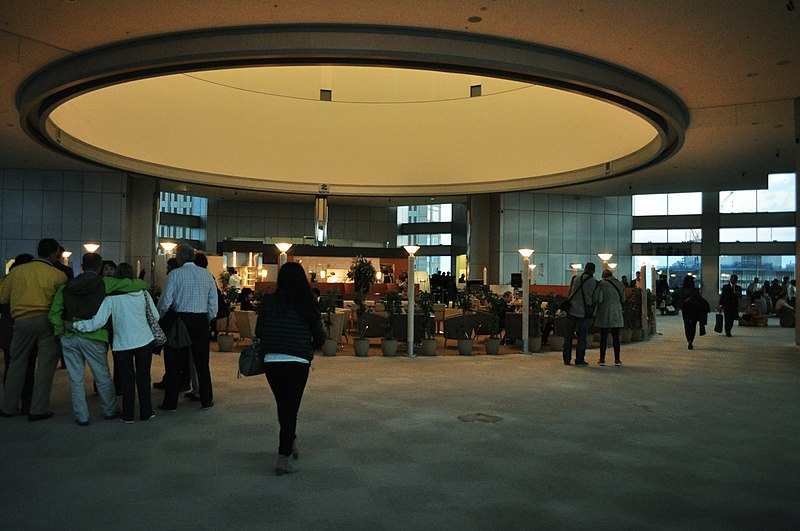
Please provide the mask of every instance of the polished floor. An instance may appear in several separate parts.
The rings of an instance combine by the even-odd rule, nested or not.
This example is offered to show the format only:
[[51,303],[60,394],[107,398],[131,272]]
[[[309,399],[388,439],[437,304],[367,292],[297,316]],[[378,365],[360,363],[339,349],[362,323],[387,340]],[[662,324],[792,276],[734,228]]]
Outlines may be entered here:
[[[300,472],[278,478],[272,473],[277,445],[276,409],[263,377],[236,378],[237,354],[212,354],[216,407],[204,412],[194,402],[182,401],[178,411],[131,425],[102,420],[96,395],[91,395],[92,425],[80,428],[72,420],[66,371],[57,371],[52,397],[53,419],[32,423],[21,417],[0,420],[0,529],[573,529],[797,529],[800,524],[800,349],[794,345],[794,330],[777,328],[735,328],[732,339],[710,332],[687,351],[679,317],[661,318],[659,334],[644,342],[623,345],[623,368],[598,367],[596,347],[587,353],[590,368],[565,367],[556,351],[523,356],[510,347],[501,356],[485,356],[478,345],[474,356],[441,355],[433,358],[381,357],[376,339],[369,359],[354,357],[348,347],[338,357],[316,358],[299,417]],[[156,357],[152,374],[159,379],[163,365]]]

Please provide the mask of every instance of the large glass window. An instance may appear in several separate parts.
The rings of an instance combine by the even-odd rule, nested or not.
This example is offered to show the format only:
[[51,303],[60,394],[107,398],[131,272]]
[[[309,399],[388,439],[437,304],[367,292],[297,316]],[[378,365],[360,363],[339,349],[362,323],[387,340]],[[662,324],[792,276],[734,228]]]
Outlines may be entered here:
[[632,243],[675,243],[700,242],[702,234],[701,229],[638,229],[632,231]]
[[795,211],[796,206],[795,195],[795,174],[769,174],[768,189],[764,190],[720,191],[720,213],[772,212],[780,212]]
[[720,229],[720,242],[794,242],[796,231],[794,227],[752,227],[750,228],[724,228]]
[[633,216],[672,215],[697,214],[702,213],[702,192],[658,194],[633,195]]
[[754,277],[759,277],[761,283],[767,280],[771,282],[775,279],[781,282],[785,275],[795,279],[796,271],[795,257],[790,255],[776,256],[750,255],[740,256],[720,256],[720,271],[719,288],[730,280],[730,275],[737,274],[739,278],[737,283],[744,288],[753,281]]
[[419,205],[401,206],[397,208],[397,224],[416,223],[439,222],[448,222],[452,221],[452,204],[433,204],[431,205]]
[[397,240],[398,246],[408,245],[412,244],[424,246],[435,245],[451,245],[451,233],[441,233],[439,234],[425,234],[403,235],[398,235]]
[[[698,256],[634,256],[632,260],[632,274],[630,278],[635,278],[636,271],[640,271],[641,264],[646,264],[646,287],[652,290],[653,282],[653,264],[655,264],[655,275],[666,274],[671,289],[681,286],[685,276],[690,275],[695,277],[696,286],[700,288],[701,272],[701,258]],[[617,276],[621,276],[625,272],[618,272]]]

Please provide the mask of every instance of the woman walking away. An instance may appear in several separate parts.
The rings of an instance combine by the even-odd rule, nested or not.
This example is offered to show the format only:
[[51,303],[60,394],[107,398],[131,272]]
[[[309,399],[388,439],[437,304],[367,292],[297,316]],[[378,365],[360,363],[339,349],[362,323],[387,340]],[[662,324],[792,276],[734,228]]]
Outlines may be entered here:
[[600,353],[598,364],[604,367],[608,335],[610,331],[612,337],[614,353],[614,365],[619,368],[622,364],[620,357],[620,328],[624,325],[622,305],[625,299],[625,287],[620,281],[613,277],[613,273],[609,268],[602,272],[602,280],[599,285],[598,294],[599,302],[595,317],[594,325],[600,328]]
[[[123,400],[123,410],[122,421],[127,424],[134,423],[135,393],[138,388],[140,420],[146,421],[155,417],[151,403],[150,374],[154,338],[146,314],[146,304],[153,316],[158,316],[158,310],[146,290],[116,295],[107,295],[93,319],[73,322],[72,327],[81,332],[89,332],[102,328],[111,316],[114,331],[113,338],[113,347],[119,367]],[[121,279],[136,279],[133,267],[125,262],[117,266],[114,276]]]
[[275,294],[266,297],[260,306],[255,335],[260,339],[260,351],[264,356],[267,380],[276,401],[280,429],[278,455],[275,471],[279,475],[296,472],[298,467],[293,461],[298,459],[296,439],[297,416],[308,376],[315,349],[321,347],[325,339],[317,304],[302,266],[294,262],[289,262],[280,267]]
[[710,309],[708,302],[702,298],[700,291],[695,286],[695,281],[693,276],[687,275],[684,279],[680,292],[680,296],[682,301],[682,313],[684,324],[685,334],[688,344],[688,349],[693,349],[693,341],[695,337],[697,324],[700,323],[700,335],[705,335],[705,327]]

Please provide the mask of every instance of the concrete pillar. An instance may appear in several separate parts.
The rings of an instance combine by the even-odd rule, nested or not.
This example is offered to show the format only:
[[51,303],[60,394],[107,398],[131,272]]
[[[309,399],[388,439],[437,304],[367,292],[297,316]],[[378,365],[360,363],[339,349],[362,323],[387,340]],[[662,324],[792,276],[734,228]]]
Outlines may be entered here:
[[156,233],[159,213],[159,196],[160,186],[156,178],[133,175],[128,175],[127,192],[126,217],[127,223],[126,232],[125,255],[135,269],[139,263],[142,269],[146,271],[146,280],[151,287],[155,279],[155,261],[158,238]]
[[468,246],[467,257],[469,273],[469,279],[478,280],[483,279],[483,268],[487,267],[487,279],[490,284],[499,284],[499,242],[500,238],[499,215],[499,194],[471,195],[468,202],[467,220],[468,228]]
[[701,262],[702,295],[709,303],[713,312],[719,301],[719,283],[720,251],[719,232],[720,228],[719,197],[719,192],[703,192],[702,199],[702,206],[701,227],[702,231]]
[[[795,279],[798,277],[798,264],[800,264],[800,238],[796,237],[800,234],[800,210],[797,209],[800,207],[800,98],[795,98],[794,103],[795,151],[795,181],[796,195],[795,214],[796,234]],[[796,345],[800,346],[800,312],[795,308],[796,321],[795,332],[795,337]]]

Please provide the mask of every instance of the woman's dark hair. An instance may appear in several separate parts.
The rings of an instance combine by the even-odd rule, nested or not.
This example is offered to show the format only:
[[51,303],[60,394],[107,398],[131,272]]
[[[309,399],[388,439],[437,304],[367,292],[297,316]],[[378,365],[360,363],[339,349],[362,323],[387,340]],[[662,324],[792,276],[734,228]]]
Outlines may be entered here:
[[288,262],[279,269],[275,295],[279,304],[284,308],[290,308],[296,311],[301,317],[310,322],[319,318],[318,306],[307,279],[305,271],[299,263],[293,262]]
[[686,275],[683,280],[682,286],[685,288],[695,288],[695,282],[694,277],[690,275]]
[[[99,271],[101,275],[102,275],[106,267],[106,266],[110,266],[116,270],[118,266],[111,260],[103,260]],[[124,278],[122,277],[117,277],[115,273],[113,276],[116,278]]]
[[130,264],[122,262],[118,265],[114,274],[114,278],[123,279],[135,279],[136,277],[135,272],[133,268]]
[[241,289],[239,296],[239,300],[242,301],[247,299],[248,295],[254,293],[252,289],[247,287],[245,287]]

